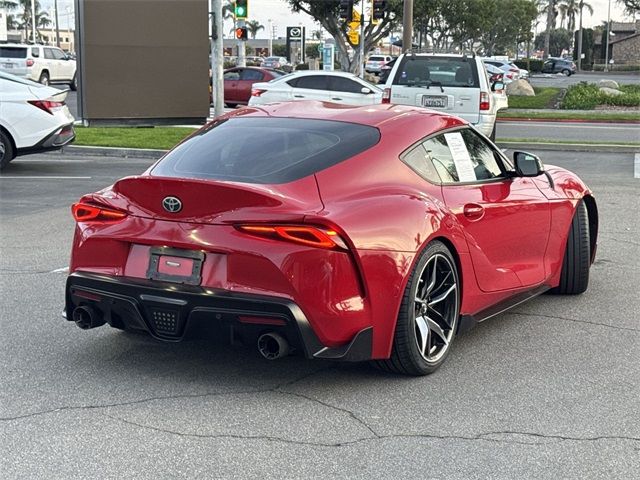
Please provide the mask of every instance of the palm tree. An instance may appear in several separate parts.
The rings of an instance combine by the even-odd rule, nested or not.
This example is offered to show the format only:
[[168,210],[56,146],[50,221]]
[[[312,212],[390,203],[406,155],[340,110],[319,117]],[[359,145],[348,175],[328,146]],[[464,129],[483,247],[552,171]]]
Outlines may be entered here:
[[546,29],[544,39],[544,53],[545,59],[549,57],[550,41],[551,31],[555,29],[555,21],[557,13],[556,6],[557,0],[548,0],[546,7],[546,16],[547,14]]
[[255,39],[256,35],[260,30],[264,30],[264,26],[259,23],[257,20],[246,21],[246,27],[248,31],[251,36],[251,38]]

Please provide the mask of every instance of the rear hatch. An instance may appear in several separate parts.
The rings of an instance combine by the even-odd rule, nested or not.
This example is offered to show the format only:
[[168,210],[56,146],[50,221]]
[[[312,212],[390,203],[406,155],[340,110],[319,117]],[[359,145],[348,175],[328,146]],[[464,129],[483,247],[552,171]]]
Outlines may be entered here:
[[28,65],[27,60],[28,48],[25,46],[20,46],[0,45],[0,70],[18,76],[26,76],[28,72]]
[[480,82],[475,59],[456,56],[434,56],[404,55],[392,78],[390,103],[420,106],[443,111],[461,117],[471,123],[478,123],[480,118]]

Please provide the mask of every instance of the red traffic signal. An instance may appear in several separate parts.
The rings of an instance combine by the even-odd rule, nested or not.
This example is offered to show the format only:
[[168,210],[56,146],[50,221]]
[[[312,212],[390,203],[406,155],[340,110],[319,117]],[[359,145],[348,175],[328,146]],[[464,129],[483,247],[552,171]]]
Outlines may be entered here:
[[241,40],[247,40],[248,36],[247,35],[247,28],[245,27],[239,27],[235,29],[235,33],[236,39]]

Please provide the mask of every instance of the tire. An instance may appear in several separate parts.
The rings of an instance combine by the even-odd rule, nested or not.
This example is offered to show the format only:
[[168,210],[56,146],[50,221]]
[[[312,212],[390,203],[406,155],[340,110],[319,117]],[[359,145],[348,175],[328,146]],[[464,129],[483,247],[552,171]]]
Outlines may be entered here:
[[0,170],[4,169],[15,156],[14,148],[11,140],[5,132],[0,130]]
[[571,71],[567,69],[564,69],[560,72],[564,75],[567,76],[567,77],[571,75]]
[[447,357],[454,339],[459,320],[460,294],[459,277],[455,261],[449,249],[441,242],[435,241],[428,245],[421,255],[412,272],[403,296],[395,331],[390,359],[374,361],[374,365],[383,370],[395,373],[417,376],[430,374],[437,370]]
[[564,255],[559,285],[549,291],[550,293],[571,295],[583,293],[587,289],[589,280],[589,272],[591,260],[590,255],[590,238],[588,212],[584,201],[580,201],[576,209],[570,228]]
[[50,85],[50,78],[48,72],[44,71],[40,74],[39,83],[43,85],[48,86]]
[[77,85],[78,87],[77,80],[77,76],[78,75],[74,74],[73,78],[69,85],[69,86],[72,91],[77,91]]

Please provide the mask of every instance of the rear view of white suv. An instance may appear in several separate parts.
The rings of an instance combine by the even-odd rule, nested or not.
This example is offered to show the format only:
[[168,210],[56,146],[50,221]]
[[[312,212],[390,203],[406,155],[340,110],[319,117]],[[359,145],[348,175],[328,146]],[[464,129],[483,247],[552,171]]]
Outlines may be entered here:
[[492,90],[484,67],[479,57],[459,54],[429,54],[407,53],[397,59],[385,84],[383,103],[387,103],[420,106],[443,111],[460,117],[466,120],[491,139],[495,139],[495,126],[497,106],[492,94]]
[[40,45],[12,44],[0,45],[0,70],[10,74],[38,82],[44,85],[57,83],[68,84],[72,90],[76,90],[77,86],[76,67],[76,61],[71,59],[66,53],[57,47]]

